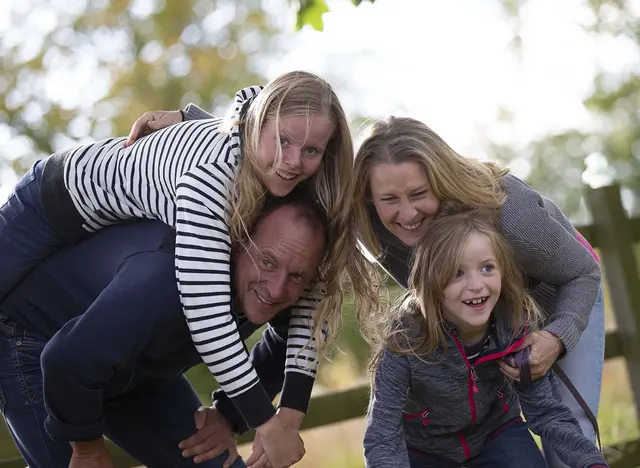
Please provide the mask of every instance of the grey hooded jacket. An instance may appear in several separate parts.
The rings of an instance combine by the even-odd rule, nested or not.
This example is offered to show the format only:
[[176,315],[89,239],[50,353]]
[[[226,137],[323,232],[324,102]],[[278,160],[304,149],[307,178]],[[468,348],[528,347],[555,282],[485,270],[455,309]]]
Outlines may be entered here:
[[526,386],[514,385],[500,373],[496,360],[510,353],[522,343],[523,336],[514,340],[514,334],[498,322],[489,347],[470,365],[454,328],[444,325],[447,348],[441,347],[427,360],[386,350],[377,366],[364,441],[365,460],[367,468],[409,468],[408,449],[448,459],[460,463],[480,453],[487,438],[519,419],[522,409],[530,429],[547,441],[566,464],[576,468],[590,468],[607,466],[602,454],[582,433],[579,425],[567,407],[563,405],[557,392],[555,377],[552,373]]

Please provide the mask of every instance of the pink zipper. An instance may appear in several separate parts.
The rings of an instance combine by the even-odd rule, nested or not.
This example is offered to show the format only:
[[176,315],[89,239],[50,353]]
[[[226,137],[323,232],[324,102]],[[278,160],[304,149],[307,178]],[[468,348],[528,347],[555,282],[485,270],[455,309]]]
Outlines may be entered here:
[[471,456],[470,450],[466,441],[464,437],[461,432],[462,431],[458,431],[458,436],[464,452],[465,456],[468,460]]
[[504,399],[504,395],[502,392],[498,391],[496,391],[496,394],[502,403],[503,409],[506,412],[504,413],[509,412],[509,407],[506,403]]
[[405,418],[408,419],[421,418],[422,420],[422,425],[424,426],[428,426],[429,422],[428,421],[428,417],[431,413],[431,409],[427,409],[421,413],[413,414],[409,414],[405,415]]
[[474,368],[469,362],[465,352],[464,348],[454,333],[450,333],[451,336],[459,350],[463,358],[468,369],[468,399],[470,407],[471,413],[471,424],[475,423],[476,419],[476,408],[473,394],[478,393],[478,389],[476,384],[477,376]]

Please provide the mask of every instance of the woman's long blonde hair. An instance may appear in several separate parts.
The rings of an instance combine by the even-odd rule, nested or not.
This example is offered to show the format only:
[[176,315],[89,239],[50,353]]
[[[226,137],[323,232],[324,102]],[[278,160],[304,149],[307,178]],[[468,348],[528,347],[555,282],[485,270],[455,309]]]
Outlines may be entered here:
[[338,98],[328,82],[315,74],[303,71],[292,71],[284,74],[270,81],[251,103],[241,121],[243,138],[242,159],[235,182],[230,219],[230,235],[233,247],[240,247],[248,237],[249,227],[254,224],[265,202],[266,189],[261,180],[262,169],[258,161],[260,135],[266,121],[273,119],[277,121],[284,116],[299,115],[325,115],[333,123],[334,131],[328,143],[318,170],[309,180],[302,183],[308,185],[328,219],[327,252],[319,273],[319,278],[327,292],[315,312],[314,335],[319,352],[327,350],[327,346],[337,334],[341,325],[341,309],[344,294],[342,278],[350,281],[358,310],[376,309],[378,304],[377,293],[379,287],[364,256],[356,247],[356,226],[352,212],[352,187],[350,183],[354,160],[354,150],[346,116]]
[[463,252],[471,235],[480,234],[489,240],[501,278],[501,293],[493,312],[494,317],[499,321],[508,325],[515,335],[526,325],[536,328],[542,317],[542,312],[525,289],[524,278],[513,257],[511,249],[500,232],[497,209],[466,209],[459,204],[445,202],[441,208],[439,215],[433,220],[416,250],[408,291],[389,314],[382,315],[378,326],[379,334],[373,362],[375,366],[384,348],[387,347],[399,353],[416,355],[428,361],[438,347],[446,347],[442,301],[445,289],[458,270]]

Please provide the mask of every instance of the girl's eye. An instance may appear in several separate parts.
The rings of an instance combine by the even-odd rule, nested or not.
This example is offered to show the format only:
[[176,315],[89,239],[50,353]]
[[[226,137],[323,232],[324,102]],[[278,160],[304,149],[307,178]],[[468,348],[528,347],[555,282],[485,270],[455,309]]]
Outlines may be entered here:
[[482,271],[488,273],[492,272],[495,268],[495,266],[491,264],[488,264],[483,267]]
[[265,258],[263,258],[262,261],[262,266],[266,269],[271,269],[274,267],[273,263],[269,260]]
[[465,273],[461,270],[457,270],[457,272],[455,274],[455,278],[459,278],[463,276],[464,274]]
[[305,152],[310,155],[314,155],[318,154],[318,151],[314,148],[307,148],[306,147]]
[[396,201],[398,199],[395,197],[385,197],[380,199],[380,201],[384,203],[388,203]]
[[289,140],[288,139],[284,137],[279,137],[280,145],[285,145],[289,144]]
[[411,197],[414,198],[421,198],[425,196],[426,196],[427,192],[426,190],[422,190],[424,191],[417,192],[412,194]]

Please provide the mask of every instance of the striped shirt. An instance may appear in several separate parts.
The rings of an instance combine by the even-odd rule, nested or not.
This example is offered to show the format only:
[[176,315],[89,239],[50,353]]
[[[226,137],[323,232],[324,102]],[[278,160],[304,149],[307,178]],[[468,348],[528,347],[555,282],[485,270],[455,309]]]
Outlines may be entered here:
[[[181,301],[195,347],[223,390],[232,398],[247,421],[255,421],[255,426],[265,422],[273,413],[273,407],[262,387],[238,332],[231,310],[231,288],[230,265],[231,242],[227,222],[232,188],[242,154],[239,126],[234,127],[228,134],[218,130],[223,119],[211,118],[204,120],[191,120],[157,131],[126,149],[123,145],[125,138],[114,138],[75,148],[64,154],[64,182],[75,208],[84,220],[83,229],[92,232],[114,223],[131,218],[159,219],[176,229],[176,278]],[[312,335],[314,311],[318,301],[307,291],[294,307],[289,330],[286,371],[300,373],[314,379],[317,367],[317,358],[314,346],[302,350]],[[239,112],[243,103],[259,94],[261,87],[244,88],[236,94],[234,111]],[[260,417],[255,413],[264,401],[268,401]]]

